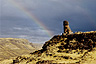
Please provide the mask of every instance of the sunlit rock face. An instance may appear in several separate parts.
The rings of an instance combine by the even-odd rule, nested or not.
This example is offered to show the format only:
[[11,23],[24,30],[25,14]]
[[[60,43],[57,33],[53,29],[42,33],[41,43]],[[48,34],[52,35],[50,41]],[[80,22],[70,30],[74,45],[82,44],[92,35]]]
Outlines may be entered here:
[[69,22],[65,20],[63,23],[64,29],[64,33],[67,34],[71,34],[72,32],[69,26]]
[[66,34],[60,35],[55,35],[53,38],[46,42],[45,43],[42,48],[41,50],[36,51],[32,53],[29,54],[31,55],[21,56],[18,57],[14,60],[13,61],[14,64],[16,63],[27,64],[25,63],[32,64],[52,64],[50,63],[57,64],[55,63],[60,64],[85,64],[83,63],[90,64],[95,64],[96,62],[95,63],[96,59],[96,31],[92,31],[90,32],[77,32],[72,34],[64,35]]

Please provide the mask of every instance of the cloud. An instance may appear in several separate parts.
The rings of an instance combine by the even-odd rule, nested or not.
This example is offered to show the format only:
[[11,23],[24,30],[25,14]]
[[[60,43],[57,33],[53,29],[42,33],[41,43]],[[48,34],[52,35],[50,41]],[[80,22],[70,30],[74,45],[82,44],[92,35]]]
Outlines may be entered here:
[[13,27],[13,29],[20,30],[22,30],[22,28],[18,27]]
[[[95,13],[96,9],[96,0],[13,0],[17,2],[17,6],[18,5],[22,5],[19,7],[22,7],[26,9],[27,9],[27,11],[31,14],[33,14],[36,18],[37,19],[41,22],[47,27],[48,27],[49,30],[55,34],[59,34],[63,32],[63,27],[62,23],[64,20],[68,20],[72,29],[72,31],[85,31],[96,30],[96,21],[95,23],[96,19],[96,11]],[[15,6],[16,4],[14,4],[10,1],[12,0],[0,0],[1,5],[0,3],[1,10],[0,10],[2,13],[0,17],[3,19],[0,20],[1,24],[1,34],[5,36],[10,35],[12,38],[13,36],[11,35],[15,35],[14,37],[17,37],[16,35],[18,35],[18,37],[23,38],[27,38],[31,40],[31,37],[34,42],[37,41],[44,41],[48,39],[49,38],[51,38],[47,36],[49,35],[46,35],[46,30],[40,28],[40,26],[34,22],[34,18],[33,21],[24,11],[19,8]],[[36,36],[37,40],[35,38]]]
[[44,42],[49,40],[50,39],[46,33],[45,34],[45,30],[39,29],[34,29],[36,30],[26,27],[27,28],[18,27],[14,27],[10,29],[10,32],[6,31],[3,31],[7,33],[3,34],[0,34],[0,37],[5,38],[11,37],[12,38],[23,38],[27,39],[31,42],[36,43],[44,43]]

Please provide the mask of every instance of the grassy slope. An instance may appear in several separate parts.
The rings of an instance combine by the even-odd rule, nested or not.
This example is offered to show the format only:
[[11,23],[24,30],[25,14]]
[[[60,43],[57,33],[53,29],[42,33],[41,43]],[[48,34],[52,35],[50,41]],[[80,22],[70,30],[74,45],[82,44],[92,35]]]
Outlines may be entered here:
[[35,49],[32,45],[31,43],[31,46],[29,41],[25,39],[11,38],[0,38],[0,60],[8,59],[14,57],[25,54],[27,54],[31,52],[35,51]]

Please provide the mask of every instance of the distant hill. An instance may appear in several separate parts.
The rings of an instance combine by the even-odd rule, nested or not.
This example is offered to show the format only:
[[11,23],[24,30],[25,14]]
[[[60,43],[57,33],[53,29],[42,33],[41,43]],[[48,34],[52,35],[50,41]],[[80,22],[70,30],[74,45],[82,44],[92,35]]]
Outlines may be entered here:
[[18,56],[26,54],[30,54],[28,53],[32,52],[36,50],[33,44],[29,42],[29,41],[25,39],[13,38],[0,38],[0,61],[6,59],[7,59]]
[[38,50],[42,49],[43,43],[32,43],[32,45],[36,48],[34,49]]
[[96,64],[96,31],[93,31],[89,32],[78,32],[71,34],[66,35],[66,34],[59,35],[55,35],[53,38],[46,42],[45,43],[42,48],[42,49],[29,54],[16,57],[14,60],[7,60],[6,64],[8,63],[12,63],[17,64],[17,63],[24,64]]

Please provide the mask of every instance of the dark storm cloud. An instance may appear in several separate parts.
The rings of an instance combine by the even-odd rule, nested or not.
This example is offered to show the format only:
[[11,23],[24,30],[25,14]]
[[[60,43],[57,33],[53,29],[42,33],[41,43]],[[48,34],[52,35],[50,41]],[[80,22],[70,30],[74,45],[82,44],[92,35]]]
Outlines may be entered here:
[[[23,6],[20,6],[26,8],[29,12],[34,14],[36,17],[37,18],[48,27],[49,30],[55,34],[59,34],[63,32],[63,28],[62,23],[64,20],[68,20],[72,29],[72,31],[85,31],[96,30],[96,17],[95,19],[96,15],[96,11],[95,13],[96,9],[96,0],[13,0],[15,1],[19,4]],[[26,15],[23,11],[24,10],[21,10],[12,3],[11,4],[11,0],[0,0],[0,5],[1,9],[0,12],[1,16],[0,16],[1,18],[0,22],[2,23],[1,27],[1,31],[4,36],[8,35],[8,36],[12,37],[12,35],[16,35],[15,36],[15,37],[19,37],[19,36],[23,38],[24,36],[24,38],[33,39],[34,43],[36,41],[37,43],[36,39],[40,39],[39,41],[44,41],[50,39],[46,35],[45,30],[40,28],[34,21],[35,20],[30,19],[30,17]],[[45,40],[44,39],[42,40],[42,39],[45,35]],[[36,38],[35,40],[34,38],[35,36]],[[17,33],[18,36],[16,36]],[[41,33],[43,34],[40,34]],[[7,35],[4,35],[5,34]]]
[[[44,11],[42,12],[41,13],[40,15],[42,18],[43,21],[45,18],[45,21],[48,21],[44,23],[48,25],[46,26],[51,26],[51,29],[53,26],[53,30],[55,28],[60,29],[61,32],[62,28],[61,30],[62,27],[61,26],[63,25],[61,25],[63,20],[68,20],[71,24],[71,26],[73,30],[74,31],[81,30],[79,31],[90,30],[95,30],[96,25],[94,24],[96,24],[95,20],[95,16],[93,15],[96,15],[95,11],[96,9],[95,4],[95,0],[90,1],[90,0],[85,1],[81,0],[82,1],[72,0],[73,1],[67,0],[68,1],[64,0],[60,0],[56,1],[54,0],[50,5],[46,5],[46,6],[42,4],[40,9],[37,11]],[[54,26],[52,25],[55,24]],[[94,8],[94,12],[93,10]],[[37,15],[38,17],[38,14]]]
[[[77,1],[78,0],[71,0],[73,1],[67,0],[49,0],[43,1],[45,0],[41,0],[37,1],[39,0],[35,0],[31,2],[35,3],[34,4],[35,7],[36,5],[35,11],[32,11],[36,16],[37,17],[41,20],[42,20],[43,23],[46,23],[44,24],[50,28],[48,29],[54,30],[55,33],[62,32],[62,21],[67,20],[69,21],[71,26],[73,30],[74,31],[78,31],[78,30],[82,31],[86,30],[84,31],[89,30],[95,30],[96,24],[95,26],[96,21],[95,23],[96,18],[95,20],[96,12],[95,14],[96,9],[95,4],[96,1],[94,0],[89,1],[91,0],[84,0],[86,1],[81,0]],[[30,11],[32,7],[29,7],[29,9]],[[54,23],[54,27],[53,25]]]

